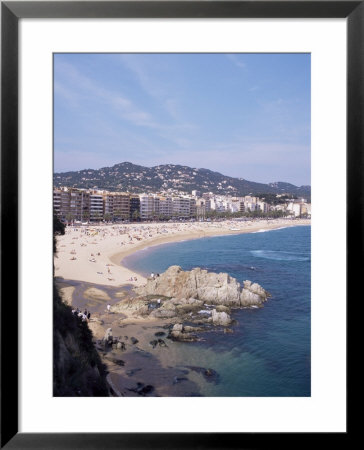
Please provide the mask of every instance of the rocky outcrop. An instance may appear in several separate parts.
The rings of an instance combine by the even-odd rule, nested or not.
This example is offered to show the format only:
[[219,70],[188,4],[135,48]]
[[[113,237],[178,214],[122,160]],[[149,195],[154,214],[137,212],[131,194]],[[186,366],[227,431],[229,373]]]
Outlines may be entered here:
[[136,298],[132,300],[128,298],[118,302],[111,306],[110,311],[113,313],[124,314],[128,315],[131,314],[134,316],[141,316],[148,315],[150,311],[148,309],[148,303],[144,300]]
[[212,312],[212,323],[215,325],[227,326],[231,323],[231,319],[229,315],[225,312],[217,312],[216,309],[213,309]]
[[201,331],[194,327],[186,327],[182,324],[178,323],[173,326],[173,327],[170,333],[170,338],[177,341],[186,342],[191,342],[199,340],[197,336],[192,332],[190,331]]
[[269,295],[269,293],[256,283],[245,281],[243,286],[234,278],[225,273],[218,274],[198,268],[188,271],[184,271],[178,266],[170,266],[168,270],[159,276],[153,279],[148,279],[147,284],[141,287],[134,289],[138,295],[145,296],[151,295],[172,297],[176,299],[191,299],[201,301],[201,304],[222,305],[229,307],[233,307],[250,306],[255,305],[260,306],[265,302]]
[[250,306],[254,305],[261,306],[264,301],[266,300],[269,295],[260,285],[256,283],[252,283],[251,281],[244,281],[244,287],[242,291],[240,299],[241,303],[241,306]]
[[[230,315],[232,309],[242,307],[261,306],[270,295],[259,284],[244,280],[243,286],[234,278],[225,273],[218,274],[197,268],[190,271],[184,271],[178,266],[171,266],[167,271],[157,277],[148,279],[147,284],[133,289],[136,295],[125,298],[111,306],[111,312],[123,315],[118,322],[122,325],[125,319],[135,318],[152,319],[150,320],[161,319],[169,323],[170,330],[167,338],[177,341],[188,342],[198,341],[205,338],[198,333],[211,331],[215,326],[223,327],[225,333],[232,332],[228,327],[234,322]],[[106,350],[113,348],[125,350],[125,343],[120,349],[120,343],[113,338],[111,329],[108,329],[101,342]],[[149,342],[153,348],[164,346],[165,342],[159,338]]]

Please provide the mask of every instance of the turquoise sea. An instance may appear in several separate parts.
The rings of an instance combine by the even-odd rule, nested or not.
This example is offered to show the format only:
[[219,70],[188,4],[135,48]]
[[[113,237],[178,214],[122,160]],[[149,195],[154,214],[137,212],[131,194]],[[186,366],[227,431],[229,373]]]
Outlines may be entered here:
[[311,282],[310,269],[311,265],[310,236],[310,226],[297,226],[263,232],[207,238],[157,246],[137,252],[124,260],[123,264],[145,275],[164,272],[170,265],[178,264],[186,271],[194,267],[200,267],[216,272],[227,272],[241,283],[248,279],[262,285],[272,296],[262,309],[233,310],[232,317],[237,320],[233,334],[224,334],[222,330],[203,334],[205,342],[189,343],[178,343],[178,350],[174,356],[173,364],[191,365],[212,368],[219,374],[218,383],[200,383],[201,395],[213,396],[310,396],[311,388],[311,335],[310,318],[311,309],[310,298]]

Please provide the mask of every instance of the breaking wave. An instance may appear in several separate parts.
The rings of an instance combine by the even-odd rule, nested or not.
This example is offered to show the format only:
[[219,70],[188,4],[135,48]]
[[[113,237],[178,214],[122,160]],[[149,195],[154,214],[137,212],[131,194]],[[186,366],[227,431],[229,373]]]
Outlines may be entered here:
[[252,250],[250,253],[255,257],[267,259],[281,261],[307,261],[310,259],[309,256],[306,256],[302,254],[290,252],[280,251],[258,250]]

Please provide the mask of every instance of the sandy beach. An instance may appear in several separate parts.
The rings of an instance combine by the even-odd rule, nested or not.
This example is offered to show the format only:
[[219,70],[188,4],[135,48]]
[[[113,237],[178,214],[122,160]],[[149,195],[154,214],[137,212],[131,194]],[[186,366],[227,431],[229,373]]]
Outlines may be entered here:
[[[92,313],[88,325],[92,332],[96,348],[109,373],[107,380],[115,396],[139,396],[138,386],[153,386],[152,396],[196,396],[207,381],[199,371],[207,369],[199,367],[198,351],[189,345],[175,342],[167,337],[170,328],[179,318],[163,320],[148,316],[141,317],[133,306],[134,286],[145,284],[146,280],[139,274],[131,271],[122,265],[123,258],[135,252],[151,246],[172,242],[221,235],[255,232],[286,227],[311,224],[309,220],[288,220],[281,219],[238,222],[234,221],[194,223],[158,223],[72,227],[66,227],[66,234],[57,238],[57,253],[55,257],[55,274],[60,292],[65,302],[82,311],[86,309]],[[124,349],[120,350],[113,348],[106,349],[101,343],[107,329],[112,329],[113,336],[123,342]],[[120,312],[117,306],[121,302],[126,301],[129,306]],[[155,340],[162,338],[163,347],[151,345]],[[195,360],[195,367],[185,365],[184,360]],[[106,306],[109,302],[112,311],[107,311]]]
[[108,286],[120,286],[131,284],[136,286],[144,284],[146,280],[143,276],[130,270],[122,265],[123,258],[135,252],[151,246],[172,242],[222,235],[247,233],[273,229],[290,226],[309,225],[311,220],[303,219],[277,219],[273,220],[256,220],[242,221],[167,223],[148,223],[117,225],[67,226],[65,235],[57,237],[57,253],[55,257],[55,277],[67,280],[76,280]]

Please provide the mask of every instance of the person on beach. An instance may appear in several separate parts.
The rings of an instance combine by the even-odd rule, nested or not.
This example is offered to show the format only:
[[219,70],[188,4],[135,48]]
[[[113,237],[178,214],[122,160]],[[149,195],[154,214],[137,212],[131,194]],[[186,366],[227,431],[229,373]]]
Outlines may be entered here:
[[111,305],[109,304],[107,304],[107,310],[109,314],[110,312]]
[[90,320],[91,314],[92,313],[88,312],[87,317],[88,320]]

